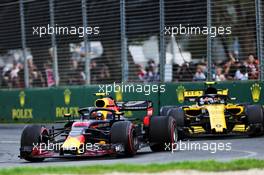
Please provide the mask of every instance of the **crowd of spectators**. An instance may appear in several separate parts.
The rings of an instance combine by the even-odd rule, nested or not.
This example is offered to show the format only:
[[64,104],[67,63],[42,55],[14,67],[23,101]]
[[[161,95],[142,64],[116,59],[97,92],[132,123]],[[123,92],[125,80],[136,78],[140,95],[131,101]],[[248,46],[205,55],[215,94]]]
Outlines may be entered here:
[[[253,54],[249,54],[244,60],[239,60],[234,57],[234,54],[230,53],[228,60],[218,63],[214,63],[212,69],[212,77],[214,81],[239,80],[256,80],[259,76],[259,61]],[[48,60],[44,64],[41,70],[37,67],[32,56],[30,54],[27,58],[29,77],[29,83],[30,87],[51,87],[55,85],[55,80],[53,70],[52,62]],[[177,65],[173,65],[173,82],[184,81],[206,81],[208,72],[207,66],[205,62],[201,62],[196,64],[190,63],[185,63],[181,66]],[[1,87],[10,88],[23,88],[25,83],[24,80],[24,64],[16,60],[15,59],[10,67],[2,66],[0,67],[1,79],[0,78]],[[85,70],[85,62],[83,61],[72,59],[70,64],[70,68],[66,71],[67,78],[66,85],[80,85],[85,84],[86,77]],[[106,83],[111,77],[109,67],[102,63],[98,63],[96,59],[92,59],[90,63],[90,78],[91,84]],[[147,62],[146,66],[137,65],[137,76],[140,82],[157,82],[160,80],[158,66],[153,59],[152,59]]]
[[[219,64],[214,63],[212,69],[212,77],[214,81],[238,80],[254,80],[258,79],[259,73],[259,63],[258,58],[257,58],[252,54],[248,54],[247,58],[243,60],[240,60],[236,59],[232,53],[229,54],[229,59],[225,61],[218,63]],[[208,70],[205,62],[201,62],[197,64],[187,63],[185,63],[181,66],[175,66],[174,71],[175,72],[174,77],[174,81],[204,81],[208,78],[207,77]]]
[[[21,49],[16,49],[12,50],[9,50],[7,53],[0,56],[0,86],[3,88],[24,88],[25,86],[25,61],[23,55],[23,53]],[[50,87],[55,85],[55,81],[54,77],[52,64],[51,59],[51,57],[50,57],[44,61],[44,59],[41,63],[39,60],[35,60],[32,55],[30,51],[31,50],[26,50],[25,55],[26,53],[26,60],[28,71],[28,77],[29,77],[28,81],[29,87]],[[35,63],[37,62],[38,64]]]
[[[214,63],[212,69],[212,77],[214,81],[238,80],[254,80],[258,79],[259,73],[259,63],[258,58],[255,57],[254,54],[248,54],[247,58],[242,61],[235,58],[233,53],[229,53],[229,59],[219,63],[218,64]],[[206,81],[207,77],[208,70],[206,62],[200,62],[196,64],[186,62],[182,66],[177,65],[173,65],[173,82],[182,81]],[[138,68],[137,75],[140,81],[145,82],[152,82],[159,81],[158,67],[153,60],[150,60],[145,68],[141,65],[137,65]]]
[[[48,62],[44,64],[44,70],[40,71],[34,63],[33,60],[32,56],[28,56],[27,59],[28,70],[29,82],[28,82],[30,87],[37,87],[54,86],[55,84],[51,62]],[[10,88],[21,88],[25,87],[24,76],[25,69],[24,64],[18,61],[14,60],[11,68],[7,66],[3,66],[0,68],[1,74],[1,87]]]
[[[25,78],[24,71],[25,73],[24,61],[22,58],[22,52],[19,50],[15,50],[1,58],[2,64],[0,64],[0,86],[3,88],[25,88]],[[33,56],[28,52],[26,58],[28,67],[29,87],[50,87],[55,86],[55,77],[53,69],[52,54],[43,64],[35,64]],[[59,67],[59,73],[62,73],[60,79],[60,84],[67,85],[81,85],[85,84],[86,80],[85,66],[85,61],[81,59],[70,58],[69,64],[67,64],[69,68]],[[97,63],[96,59],[92,59],[90,63],[90,78],[91,84],[106,83],[110,78],[110,72],[108,67],[103,63]],[[3,62],[5,59],[6,63]]]
[[[99,62],[95,60],[97,59],[92,59],[90,62],[90,68],[89,66],[90,74],[90,80],[91,84],[95,84],[104,83],[108,82],[110,78],[110,72],[108,66],[107,66],[103,63],[97,63]],[[68,77],[67,85],[81,85],[85,84],[86,77],[85,68],[85,61],[79,61],[73,58],[70,70],[66,71],[68,72]]]
[[215,66],[215,70],[214,77],[216,81],[233,80],[254,80],[258,79],[259,75],[259,63],[258,58],[257,58],[252,54],[248,54],[248,57],[243,61],[241,61],[237,59],[230,53],[229,56],[229,60],[219,65],[217,65]]

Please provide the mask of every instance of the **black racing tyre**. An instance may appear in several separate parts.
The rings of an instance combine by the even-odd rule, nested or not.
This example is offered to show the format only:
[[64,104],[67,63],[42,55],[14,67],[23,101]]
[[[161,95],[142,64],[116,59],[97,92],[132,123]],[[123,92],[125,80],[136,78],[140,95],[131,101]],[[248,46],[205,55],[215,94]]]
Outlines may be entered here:
[[263,114],[263,109],[261,105],[247,105],[245,108],[245,112],[247,117],[248,123],[249,124],[263,124],[263,119],[264,121]]
[[35,162],[39,162],[44,160],[44,158],[36,158],[32,156],[32,150],[34,147],[34,145],[38,145],[41,143],[47,143],[48,139],[48,130],[43,127],[44,126],[36,125],[27,125],[23,130],[21,137],[21,142],[20,154],[21,158],[22,158],[28,161]]
[[[150,147],[153,152],[168,151],[169,151],[173,148],[175,148],[177,140],[178,140],[178,134],[175,120],[172,117],[168,116],[153,116],[150,121],[149,136],[150,143]],[[166,146],[169,145],[169,148]]]
[[263,129],[263,124],[264,120],[263,109],[261,105],[247,105],[245,108],[245,113],[247,117],[247,122],[250,127],[249,134],[249,136],[253,137],[256,136],[260,135]]
[[173,108],[168,111],[168,116],[170,116],[174,118],[175,119],[178,131],[178,136],[179,140],[183,140],[186,136],[184,132],[183,128],[185,125],[185,119],[184,110],[181,108]]
[[135,155],[138,149],[138,139],[136,133],[135,127],[133,125],[130,121],[118,121],[113,124],[111,128],[111,143],[114,144],[123,144],[124,146],[125,152],[124,152],[127,156],[131,156]]
[[183,109],[181,108],[173,108],[168,111],[168,116],[169,116],[173,117],[176,121],[177,128],[178,127],[184,127],[184,118],[185,118]]
[[160,112],[160,116],[167,116],[168,115],[168,111],[173,108],[176,108],[176,106],[163,106],[162,108],[161,106]]

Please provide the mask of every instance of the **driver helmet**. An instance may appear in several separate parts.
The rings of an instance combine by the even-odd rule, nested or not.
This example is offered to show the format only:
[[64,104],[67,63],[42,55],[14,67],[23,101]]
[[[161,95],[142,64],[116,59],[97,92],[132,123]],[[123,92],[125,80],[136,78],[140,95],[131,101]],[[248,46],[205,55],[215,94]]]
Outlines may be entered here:
[[217,94],[217,89],[213,87],[209,87],[205,90],[204,94]]

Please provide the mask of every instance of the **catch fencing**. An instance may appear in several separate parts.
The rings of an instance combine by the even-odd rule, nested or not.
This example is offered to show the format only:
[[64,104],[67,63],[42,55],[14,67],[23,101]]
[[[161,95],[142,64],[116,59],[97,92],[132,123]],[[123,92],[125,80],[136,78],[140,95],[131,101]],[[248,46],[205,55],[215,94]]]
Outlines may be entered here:
[[101,84],[128,82],[142,82],[146,83],[169,82],[187,82],[212,80],[219,81],[232,81],[259,80],[263,81],[264,77],[263,68],[263,30],[263,10],[264,2],[260,0],[209,0],[205,1],[185,0],[136,0],[132,1],[124,0],[74,0],[70,1],[56,0],[41,1],[37,0],[3,0],[0,4],[0,88],[22,88]]

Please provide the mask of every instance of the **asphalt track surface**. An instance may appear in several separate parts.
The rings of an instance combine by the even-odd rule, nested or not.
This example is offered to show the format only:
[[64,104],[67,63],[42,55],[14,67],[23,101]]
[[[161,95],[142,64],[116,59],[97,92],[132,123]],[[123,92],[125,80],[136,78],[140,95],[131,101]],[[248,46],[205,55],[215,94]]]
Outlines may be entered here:
[[[182,161],[191,160],[189,161],[200,160],[207,160],[209,159],[221,161],[227,161],[235,159],[249,158],[264,159],[264,136],[255,138],[250,138],[246,136],[235,136],[207,137],[193,138],[189,140],[182,142],[186,148],[182,145],[182,150],[178,150],[173,152],[168,152],[152,153],[150,149],[146,148],[139,151],[137,155],[132,158],[119,158],[103,157],[79,159],[45,159],[45,161],[40,163],[32,163],[22,160],[18,158],[19,153],[20,137],[21,133],[23,129],[24,125],[4,124],[0,124],[0,168],[6,167],[29,166],[66,166],[101,164],[126,163],[161,163]],[[205,150],[198,149],[198,145],[195,150],[195,146],[190,146],[190,144],[197,144]],[[219,149],[215,153],[215,145],[219,145]],[[189,143],[189,149],[186,147]]]

